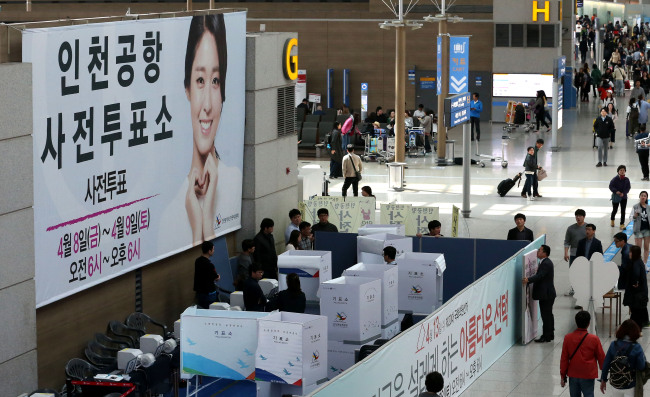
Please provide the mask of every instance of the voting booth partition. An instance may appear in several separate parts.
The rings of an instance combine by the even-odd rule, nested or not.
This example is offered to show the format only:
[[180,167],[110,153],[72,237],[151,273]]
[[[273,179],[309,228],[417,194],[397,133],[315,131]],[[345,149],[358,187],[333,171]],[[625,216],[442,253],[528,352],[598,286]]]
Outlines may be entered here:
[[301,288],[305,295],[308,303],[318,303],[320,299],[320,286],[324,282],[332,279],[332,253],[328,251],[306,250],[292,250],[284,253],[278,256],[279,284],[279,290],[283,290],[287,289],[286,279],[288,274],[295,273],[300,277]]
[[442,292],[443,290],[443,274],[446,268],[445,258],[443,254],[423,253],[405,253],[397,257],[398,269],[398,303],[399,313],[423,314],[428,315],[443,304],[443,300]]
[[390,246],[394,247],[397,251],[397,256],[405,252],[412,252],[412,244],[411,237],[407,237],[388,233],[379,233],[365,236],[358,235],[357,240],[357,261],[365,263],[376,263],[380,264],[385,263],[383,253],[383,248]]
[[[469,386],[520,338],[523,295],[521,281],[523,274],[523,254],[544,244],[545,235],[531,243],[527,242],[522,248],[509,248],[509,255],[503,262],[474,282],[469,284],[426,318],[381,346],[374,353],[345,371],[338,371],[339,375],[308,396],[321,397],[337,395],[364,396],[382,395],[390,390],[390,395],[417,395],[425,391],[425,376],[432,371],[439,371],[445,380],[444,396],[459,396]],[[445,276],[446,280],[456,264],[450,263]],[[332,342],[330,342],[330,356],[332,353]],[[330,367],[335,365],[330,357]]]
[[364,277],[375,278],[381,280],[381,338],[386,339],[390,339],[399,333],[400,329],[400,324],[398,320],[398,267],[393,265],[369,264],[359,263],[343,271],[343,275],[351,277]]
[[366,236],[374,234],[383,233],[387,233],[401,236],[405,236],[406,226],[403,224],[366,224],[358,229],[358,236]]
[[381,280],[377,278],[343,276],[323,283],[322,288],[321,314],[328,317],[328,377],[331,378],[353,365],[355,361],[354,352],[365,344],[371,344],[381,336]]
[[[466,287],[502,263],[519,250],[526,246],[530,242],[508,240],[435,237],[425,237],[420,238],[408,236],[403,238],[410,240],[411,248],[408,252],[438,253],[443,254],[447,265],[445,272],[443,291],[443,302],[447,301]],[[332,252],[332,277],[339,277],[348,268],[359,262],[368,263],[384,263],[383,258],[379,262],[375,259],[369,262],[356,257],[358,246],[357,241],[358,235],[354,233],[338,233],[316,232],[315,249]]]
[[197,309],[196,307],[190,307],[181,314],[180,344],[181,348],[181,377],[187,379],[197,375],[237,380],[254,379],[255,375],[255,354],[258,342],[258,331],[257,320],[268,315],[268,313],[258,312],[230,311]]
[[257,351],[255,357],[255,379],[259,381],[270,382],[264,385],[257,384],[268,392],[260,395],[282,395],[287,394],[302,395],[314,389],[320,384],[327,380],[327,366],[328,362],[327,347],[327,318],[323,316],[283,312],[273,312],[258,321],[259,326]]

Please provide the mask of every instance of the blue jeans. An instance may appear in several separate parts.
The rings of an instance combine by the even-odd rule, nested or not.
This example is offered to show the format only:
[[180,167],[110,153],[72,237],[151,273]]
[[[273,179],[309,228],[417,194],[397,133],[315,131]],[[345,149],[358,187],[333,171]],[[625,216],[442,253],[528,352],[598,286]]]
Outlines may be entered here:
[[350,142],[350,135],[346,134],[342,134],[342,147],[343,153],[347,153],[346,150],[347,150],[347,146]]
[[624,93],[624,80],[614,80],[616,93],[618,95],[623,95]]
[[581,395],[585,397],[594,397],[594,393],[595,379],[587,379],[575,378],[569,377],[569,389],[571,397],[580,397]]
[[532,190],[533,180],[534,174],[525,174],[526,176],[526,181],[524,187],[524,193],[530,196],[532,195],[531,190]]

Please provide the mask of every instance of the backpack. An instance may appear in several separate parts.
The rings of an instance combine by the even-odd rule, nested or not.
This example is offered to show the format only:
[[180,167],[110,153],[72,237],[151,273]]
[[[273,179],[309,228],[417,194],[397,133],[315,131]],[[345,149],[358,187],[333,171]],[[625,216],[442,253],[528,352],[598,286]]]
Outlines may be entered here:
[[616,355],[610,365],[610,384],[617,389],[625,389],[629,388],[630,384],[635,381],[635,371],[630,366],[629,359],[629,355],[635,343],[630,343],[630,345],[623,354],[619,354],[623,349],[617,349]]
[[639,108],[636,106],[632,107],[631,106],[629,117],[631,119],[637,119],[638,121],[639,113]]

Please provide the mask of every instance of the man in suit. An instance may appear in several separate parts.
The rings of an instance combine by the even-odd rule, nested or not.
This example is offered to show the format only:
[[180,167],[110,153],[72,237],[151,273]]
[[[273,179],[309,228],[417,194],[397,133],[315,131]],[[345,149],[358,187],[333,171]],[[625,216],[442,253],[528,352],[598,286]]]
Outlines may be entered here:
[[274,221],[269,218],[264,218],[260,225],[260,230],[253,240],[255,248],[253,255],[254,262],[257,262],[261,264],[267,278],[277,279],[278,268],[277,265],[277,255],[275,247],[275,243],[273,234],[274,226]]
[[586,224],[586,238],[580,240],[577,247],[576,256],[584,256],[589,260],[594,252],[598,252],[602,254],[603,252],[601,241],[595,237],[596,225],[589,223],[591,224]]
[[507,240],[523,240],[533,242],[534,238],[532,230],[525,227],[526,217],[523,213],[518,213],[514,216],[514,220],[516,224],[516,227],[509,230],[507,237]]
[[540,261],[536,274],[528,278],[523,278],[523,284],[526,285],[532,283],[533,285],[532,298],[539,301],[540,312],[543,324],[543,335],[534,341],[538,343],[551,342],[554,338],[554,319],[552,310],[556,294],[553,282],[554,280],[554,266],[550,258],[550,247],[546,245],[542,245],[537,252],[537,257]]

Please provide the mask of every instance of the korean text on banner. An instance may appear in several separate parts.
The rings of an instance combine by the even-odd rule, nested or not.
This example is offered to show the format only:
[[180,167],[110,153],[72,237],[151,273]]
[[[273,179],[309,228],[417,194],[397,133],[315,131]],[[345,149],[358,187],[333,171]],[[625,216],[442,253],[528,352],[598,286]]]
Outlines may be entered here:
[[36,308],[74,293],[241,227],[241,208],[243,156],[245,53],[245,11],[192,17],[116,22],[23,30],[23,61],[32,63],[33,82],[33,116],[34,220],[36,255]]
[[377,390],[391,391],[391,395],[418,395],[425,390],[425,376],[432,371],[439,371],[445,379],[444,396],[458,396],[508,349],[515,343],[515,307],[518,303],[513,288],[520,288],[521,280],[515,280],[516,268],[520,264],[516,256],[457,295],[436,312],[383,347],[379,356],[370,358],[367,362],[344,373],[334,381],[313,393],[312,396],[377,396]]

